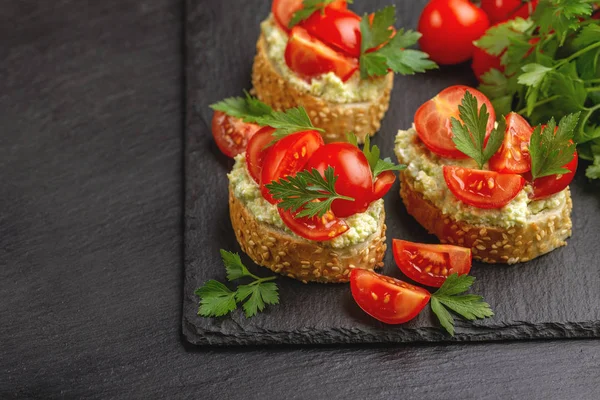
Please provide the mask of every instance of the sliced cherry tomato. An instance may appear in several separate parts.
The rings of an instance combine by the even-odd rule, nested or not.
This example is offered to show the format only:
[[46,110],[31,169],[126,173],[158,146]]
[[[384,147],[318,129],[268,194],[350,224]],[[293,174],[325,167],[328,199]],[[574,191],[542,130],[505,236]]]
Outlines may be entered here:
[[337,179],[335,185],[336,192],[341,195],[351,197],[355,200],[352,201],[339,199],[333,201],[331,209],[335,216],[340,217],[347,217],[357,213],[366,211],[372,199],[373,184],[372,181],[372,173],[367,159],[362,151],[354,145],[347,143],[332,143],[323,146],[316,150],[306,165],[307,170],[317,169],[323,176],[325,170],[329,167],[333,167]]
[[242,119],[230,116],[220,111],[215,111],[212,120],[212,131],[214,140],[222,153],[229,157],[233,157],[244,152],[249,139],[261,128],[258,125],[244,122]]
[[299,26],[295,26],[292,30],[285,51],[285,57],[286,63],[290,69],[306,79],[321,75],[328,72],[333,72],[345,82],[353,75],[358,68],[358,60],[346,56],[334,50],[319,40],[313,37],[303,28]]
[[492,69],[498,70],[502,72],[504,71],[504,66],[500,63],[501,56],[494,56],[488,53],[483,49],[476,47],[474,52],[471,66],[474,73],[478,80],[481,82],[484,74]]
[[456,64],[466,61],[472,57],[475,47],[472,42],[481,37],[489,27],[490,23],[486,13],[468,0],[432,0],[425,7],[419,19],[418,30],[422,35],[419,41],[421,49],[430,55],[431,59],[440,64]]
[[[293,16],[293,14],[303,8],[303,0],[274,0],[272,4],[272,12],[279,26],[286,31],[289,31],[289,24]],[[347,4],[345,0],[336,0],[327,6],[327,8],[342,9],[347,9]]]
[[396,179],[395,173],[391,171],[385,171],[378,175],[373,185],[373,201],[383,198],[387,194],[393,185]]
[[503,143],[499,150],[493,155],[489,161],[489,168],[494,171],[502,173],[515,173],[519,174],[527,172],[531,169],[531,161],[528,147],[533,129],[525,119],[515,112],[511,112],[506,117],[506,128]]
[[475,89],[465,86],[459,85],[452,86],[442,91],[432,99],[424,103],[417,111],[415,115],[415,125],[418,136],[427,147],[433,152],[443,157],[459,159],[468,157],[456,148],[452,138],[453,136],[451,128],[451,117],[459,118],[459,112],[458,108],[467,90],[478,100],[478,108],[485,104],[489,113],[486,135],[486,141],[494,127],[495,119],[495,113],[491,103],[484,94]]
[[326,213],[322,218],[316,217],[311,218],[307,217],[298,218],[294,216],[299,212],[286,211],[278,208],[279,213],[283,221],[290,230],[300,236],[309,240],[316,241],[325,241],[330,240],[346,232],[349,228],[344,220],[337,218],[330,212]]
[[522,5],[518,8],[512,13],[511,13],[507,19],[514,19],[518,17],[526,19],[532,15],[536,8],[540,0],[532,0],[530,1],[521,1]]
[[336,49],[352,57],[359,58],[361,50],[361,35],[360,24],[361,18],[353,12],[349,10],[342,10],[327,8],[322,12],[316,12],[301,24],[311,35],[321,40]]
[[264,158],[268,150],[267,147],[274,139],[272,135],[275,129],[270,127],[263,127],[250,138],[246,150],[246,162],[249,173],[256,183],[260,184],[262,166],[263,164]]
[[352,295],[359,307],[372,317],[382,322],[389,324],[401,324],[415,318],[428,302],[431,296],[427,290],[390,277],[378,274],[372,271],[359,269],[353,269],[350,274],[350,284]]
[[393,239],[393,252],[396,263],[402,272],[411,279],[417,282],[428,286],[437,287],[441,287],[447,277],[455,273],[461,275],[469,273],[472,265],[472,255],[470,249],[462,247],[450,245],[441,245],[414,243],[402,240]]
[[486,171],[446,165],[443,168],[444,179],[449,189],[460,201],[478,208],[489,209],[502,208],[515,198],[525,185],[525,180],[522,176],[515,174],[502,174],[492,171]]
[[266,200],[273,204],[277,203],[270,194],[265,185],[301,171],[305,166],[308,160],[316,150],[324,144],[322,137],[317,131],[305,131],[289,135],[280,140],[267,150],[263,163],[261,174],[261,192]]
[[573,158],[567,165],[563,166],[571,172],[565,174],[542,177],[535,180],[532,183],[534,191],[531,197],[532,199],[537,200],[545,198],[563,190],[570,184],[574,177],[578,166],[578,155],[576,151]]

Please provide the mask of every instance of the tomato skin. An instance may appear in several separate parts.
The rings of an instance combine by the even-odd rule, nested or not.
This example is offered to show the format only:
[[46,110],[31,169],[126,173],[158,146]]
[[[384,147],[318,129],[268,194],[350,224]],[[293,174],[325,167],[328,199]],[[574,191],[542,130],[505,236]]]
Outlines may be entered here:
[[322,137],[318,132],[312,130],[295,133],[287,136],[278,141],[268,149],[264,159],[261,174],[261,192],[264,198],[272,204],[278,203],[271,195],[265,185],[296,173],[302,170],[313,153],[324,144]]
[[334,50],[321,41],[316,38],[311,36],[305,29],[299,26],[295,26],[292,30],[285,51],[285,57],[286,63],[290,69],[308,81],[313,77],[321,75],[329,72],[333,72],[345,82],[357,71],[359,66],[357,60],[346,56]]
[[505,68],[501,63],[501,56],[494,56],[488,53],[483,49],[476,47],[474,51],[473,56],[471,67],[475,75],[479,81],[482,82],[482,78],[484,74],[492,69],[495,69],[503,72]]
[[385,171],[378,175],[373,185],[373,198],[372,196],[373,201],[383,198],[392,187],[396,179],[395,173],[391,171]]
[[509,20],[514,19],[518,17],[525,19],[532,15],[536,8],[539,2],[539,0],[533,0],[529,2],[524,4],[523,4],[512,13],[511,13],[507,19]]
[[300,211],[294,212],[278,208],[279,214],[288,228],[298,235],[309,240],[316,241],[326,241],[331,240],[347,231],[349,228],[345,221],[336,217],[330,212],[326,213],[322,218],[316,217],[311,218],[305,217],[298,218],[294,216]]
[[221,152],[227,156],[232,158],[244,152],[248,141],[261,127],[252,123],[245,123],[242,119],[230,116],[220,111],[215,111],[213,115],[212,124],[212,132],[214,140]]
[[438,63],[447,65],[456,64],[469,60],[472,56],[475,48],[473,42],[481,37],[489,27],[490,23],[486,13],[467,0],[432,0],[425,7],[419,19],[418,30],[422,35],[419,41],[420,48],[428,54],[432,60]]
[[525,185],[525,180],[522,176],[515,174],[502,174],[492,171],[477,170],[455,166],[444,165],[443,170],[444,178],[449,189],[458,199],[466,204],[479,208],[488,209],[502,208],[518,195]]
[[260,184],[261,174],[264,158],[268,150],[267,146],[274,140],[273,133],[276,129],[269,127],[263,127],[251,137],[246,148],[246,164],[250,175],[257,184]]
[[335,216],[340,217],[346,217],[366,211],[372,199],[373,188],[372,173],[368,161],[362,151],[354,145],[347,143],[332,143],[323,146],[316,150],[306,165],[307,170],[317,169],[323,176],[325,170],[330,166],[334,168],[335,174],[337,178],[335,185],[336,192],[341,195],[352,197],[355,201],[344,200],[340,199],[333,201],[331,209]]
[[565,189],[570,184],[574,177],[578,166],[578,154],[576,151],[572,160],[563,167],[572,172],[570,172],[565,174],[548,176],[539,178],[533,181],[532,184],[534,191],[530,197],[534,200],[542,199],[548,197]]
[[441,287],[447,277],[455,273],[461,275],[469,273],[472,265],[472,254],[470,249],[457,246],[414,243],[397,239],[393,239],[393,252],[395,261],[400,270],[409,278],[421,284],[433,287]]
[[401,324],[409,321],[418,315],[428,302],[431,296],[427,290],[387,276],[381,275],[369,270],[353,269],[350,274],[350,285],[353,298],[362,310],[374,318],[388,324]]
[[414,118],[416,131],[419,137],[429,150],[443,157],[457,159],[464,159],[469,157],[457,149],[452,139],[453,135],[451,129],[451,117],[459,118],[459,113],[458,106],[461,102],[467,90],[477,98],[479,108],[484,104],[486,105],[489,115],[486,133],[486,141],[494,127],[495,119],[495,112],[491,103],[484,94],[473,88],[461,85],[457,85],[446,88],[433,98],[423,104],[417,111]]
[[481,0],[481,8],[487,15],[489,19],[492,24],[505,21],[509,19],[513,13],[517,11],[524,3],[520,0]]
[[[271,10],[276,21],[281,28],[287,32],[289,32],[289,24],[293,16],[293,14],[303,8],[303,0],[274,0],[272,4]],[[347,9],[347,4],[345,0],[337,0],[327,6],[327,8],[342,9]]]
[[343,52],[347,55],[356,58],[360,57],[361,45],[361,35],[360,24],[361,18],[352,11],[326,8],[323,12],[316,12],[300,25],[307,30],[309,34],[321,40],[332,47]]
[[504,173],[512,173],[521,174],[531,170],[531,160],[528,148],[533,129],[525,119],[515,112],[511,112],[505,117],[506,121],[506,127],[503,144],[500,148],[489,160],[489,168],[493,171]]

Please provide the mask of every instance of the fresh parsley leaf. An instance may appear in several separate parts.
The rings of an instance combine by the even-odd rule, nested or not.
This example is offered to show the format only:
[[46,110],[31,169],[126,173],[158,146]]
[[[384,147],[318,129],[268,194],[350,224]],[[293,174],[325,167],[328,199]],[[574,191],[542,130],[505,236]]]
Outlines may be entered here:
[[239,255],[240,254],[229,252],[221,248],[220,253],[227,272],[227,279],[230,281],[238,279],[246,276],[250,276],[250,272],[248,270],[243,264]]
[[541,34],[546,35],[553,31],[559,40],[559,45],[563,45],[568,34],[578,28],[580,24],[580,18],[590,16],[593,10],[591,3],[582,2],[581,0],[547,0],[540,1],[533,15],[533,19],[539,27]]
[[539,64],[528,64],[522,67],[524,73],[519,76],[518,83],[528,86],[539,86],[549,71],[552,71],[552,69]]
[[491,55],[500,56],[511,44],[515,40],[522,40],[524,37],[524,33],[526,32],[532,27],[533,23],[531,20],[526,20],[521,18],[517,18],[501,24],[494,25],[486,31],[485,35],[475,42],[476,46],[483,49]]
[[561,119],[555,134],[556,123],[553,117],[543,129],[538,125],[534,130],[530,139],[530,144],[529,149],[531,160],[531,172],[533,179],[552,175],[568,173],[570,171],[563,167],[573,158],[576,146],[573,142],[574,132],[578,123],[579,113],[570,114]]
[[219,317],[227,314],[236,309],[235,292],[233,292],[223,284],[215,280],[208,280],[203,286],[196,290],[195,294],[201,298],[198,314],[199,315],[207,317]]
[[478,109],[477,99],[467,90],[459,106],[459,117],[464,123],[453,117],[451,119],[453,140],[459,150],[476,161],[481,170],[484,165],[500,147],[504,138],[504,120],[500,119],[498,127],[492,130],[486,146],[484,145],[489,115],[485,103]]
[[494,314],[488,303],[484,302],[481,296],[469,294],[462,294],[472,286],[475,278],[467,275],[459,275],[456,272],[448,277],[442,286],[431,297],[431,304],[432,310],[448,333],[453,336],[455,332],[454,327],[454,320],[451,313],[447,311],[450,310],[468,320],[480,319],[493,316]]
[[593,164],[588,167],[586,171],[586,176],[590,179],[600,179],[600,153],[599,155],[595,155],[594,158]]
[[301,171],[294,176],[290,176],[267,184],[266,187],[274,198],[282,201],[277,205],[284,210],[299,211],[296,217],[322,217],[331,209],[331,205],[334,200],[340,199],[352,201],[355,199],[345,196],[339,195],[335,189],[335,183],[337,179],[333,167],[329,166],[324,172],[324,178],[317,169]]
[[255,284],[243,285],[238,286],[236,294],[236,300],[239,302],[246,300],[242,306],[246,317],[249,318],[257,314],[257,312],[264,310],[266,304],[274,305],[279,303],[279,298],[277,284],[270,282],[264,282]]
[[256,123],[262,126],[269,126],[276,129],[272,136],[276,139],[280,139],[293,133],[308,130],[314,130],[320,132],[324,132],[322,129],[314,127],[305,109],[301,107],[291,108],[281,112],[273,112],[257,118]]
[[573,41],[571,44],[577,48],[583,48],[598,42],[600,42],[600,25],[596,24],[589,24],[584,26]]
[[[318,11],[323,12],[327,6],[336,1],[337,0],[303,0],[303,8],[295,12],[292,17],[288,26],[290,28],[307,19],[314,13]],[[346,0],[346,4],[352,4],[354,0]]]
[[362,37],[361,42],[361,53],[364,54],[367,50],[378,47],[390,39],[391,33],[390,28],[394,26],[396,22],[396,10],[394,5],[391,5],[375,12],[371,24],[370,16],[366,14],[362,17],[360,25]]
[[371,146],[370,143],[370,137],[368,134],[365,138],[365,142],[363,150],[363,153],[367,159],[373,175],[373,181],[382,173],[386,171],[398,171],[403,170],[407,167],[404,165],[398,165],[392,162],[390,158],[381,159],[380,156],[381,153],[379,147],[375,145]]
[[358,147],[358,139],[356,135],[353,133],[351,132],[346,135],[346,136],[349,143],[357,147]]
[[221,111],[228,115],[242,119],[246,122],[256,123],[258,118],[270,115],[273,111],[270,107],[259,100],[253,97],[247,92],[245,92],[245,97],[232,97],[223,100],[210,106],[214,111]]

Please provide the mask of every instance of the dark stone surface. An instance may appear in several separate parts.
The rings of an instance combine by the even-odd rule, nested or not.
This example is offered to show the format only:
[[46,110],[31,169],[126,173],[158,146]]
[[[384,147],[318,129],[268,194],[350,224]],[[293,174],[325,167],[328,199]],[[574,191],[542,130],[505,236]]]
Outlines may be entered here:
[[[212,113],[208,105],[222,98],[239,95],[243,88],[249,88],[251,65],[259,32],[259,23],[269,13],[269,3],[259,1],[235,2],[230,0],[205,4],[189,1],[187,33],[188,62],[187,67],[188,110],[186,142],[185,274],[183,328],[186,338],[192,343],[204,345],[351,343],[434,341],[479,341],[511,339],[596,337],[600,335],[600,249],[597,245],[600,239],[600,185],[587,181],[581,168],[572,186],[575,209],[573,213],[574,233],[567,246],[528,263],[511,266],[493,266],[475,262],[472,274],[478,278],[473,288],[491,304],[496,314],[494,318],[472,323],[458,321],[456,338],[451,338],[442,331],[428,309],[411,322],[400,326],[385,326],[363,313],[353,301],[347,285],[304,284],[288,278],[278,278],[282,303],[251,319],[246,319],[240,311],[219,319],[207,319],[196,316],[198,300],[193,291],[208,279],[224,279],[224,269],[220,261],[219,248],[239,251],[228,215],[226,174],[233,163],[221,155],[211,139],[210,124]],[[475,84],[467,64],[409,77],[396,77],[390,109],[374,142],[382,148],[384,155],[393,157],[393,141],[397,129],[410,127],[416,107],[450,84]],[[399,196],[397,184],[386,197],[388,239],[401,238],[414,241],[435,242],[406,212]],[[424,1],[397,3],[401,26],[414,28]],[[388,250],[384,274],[402,278]],[[373,10],[389,1],[357,2],[355,9],[362,11]],[[257,274],[269,272],[254,265],[246,258]],[[231,21],[245,21],[231,30]]]
[[275,348],[267,347],[220,349],[190,347],[181,336],[182,260],[182,104],[181,3],[169,0],[4,1],[0,7],[0,209],[0,399],[283,399],[386,399],[402,397],[434,399],[598,399],[600,342],[593,340],[436,345]]

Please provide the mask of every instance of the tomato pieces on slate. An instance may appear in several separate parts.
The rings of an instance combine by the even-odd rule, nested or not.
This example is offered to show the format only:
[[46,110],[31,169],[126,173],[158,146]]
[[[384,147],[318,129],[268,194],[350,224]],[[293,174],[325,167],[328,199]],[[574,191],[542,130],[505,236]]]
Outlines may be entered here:
[[361,309],[374,318],[388,324],[400,324],[415,318],[428,302],[431,296],[427,290],[387,276],[381,275],[369,270],[353,269],[350,274],[350,284],[352,296]]
[[480,208],[487,209],[502,208],[518,195],[525,184],[525,179],[521,176],[517,174],[502,174],[492,171],[486,171],[446,165],[442,168],[445,181],[450,191],[461,201],[469,205]]
[[295,26],[292,30],[289,37],[285,52],[285,57],[286,63],[291,70],[306,79],[326,73],[332,72],[345,82],[359,69],[358,60],[353,58],[348,57],[336,51],[308,33],[307,30],[299,26]]
[[[303,8],[303,0],[274,0],[272,4],[272,12],[276,21],[282,29],[289,32],[289,25],[294,13]],[[328,9],[347,9],[347,4],[345,0],[336,0],[327,6]]]
[[393,241],[393,252],[396,263],[402,272],[409,278],[417,282],[428,286],[437,287],[441,287],[447,277],[455,273],[461,275],[469,273],[472,265],[472,257],[471,250],[468,248],[450,245],[441,245],[416,243],[395,239]]
[[260,185],[261,174],[264,158],[267,152],[266,147],[274,140],[273,133],[276,129],[269,127],[264,127],[254,134],[254,135],[248,142],[246,150],[246,162],[247,168],[251,176],[256,183]]
[[378,175],[373,185],[373,195],[372,199],[377,200],[383,198],[391,188],[396,180],[396,176],[394,172],[390,171],[385,171]]
[[304,238],[315,241],[323,241],[330,240],[346,232],[349,228],[345,221],[334,216],[332,212],[328,212],[322,217],[299,217],[294,216],[301,211],[293,212],[278,208],[279,214],[287,227],[298,235]]
[[506,127],[503,144],[500,148],[489,160],[489,166],[491,170],[502,173],[515,173],[519,174],[527,172],[531,169],[531,161],[529,151],[529,144],[533,129],[525,119],[515,112],[511,112],[506,117]]
[[453,135],[451,128],[451,117],[459,118],[459,112],[458,108],[467,90],[477,99],[479,108],[485,103],[489,116],[486,131],[486,139],[493,130],[496,116],[492,105],[488,98],[482,93],[475,89],[461,85],[457,85],[446,88],[433,98],[423,104],[417,111],[415,115],[415,127],[418,135],[422,142],[433,152],[443,157],[458,159],[463,159],[468,157],[457,149],[452,139]]
[[361,18],[352,11],[327,8],[322,12],[316,12],[301,24],[311,35],[321,40],[336,49],[345,53],[346,55],[357,58],[360,56],[361,36],[360,24]]
[[223,154],[229,157],[234,157],[239,154],[244,152],[249,139],[261,128],[258,125],[244,122],[242,119],[230,116],[220,111],[215,111],[213,115],[212,124],[212,132],[215,142]]
[[318,132],[311,130],[292,134],[285,137],[278,141],[270,148],[265,156],[261,173],[261,192],[266,200],[275,205],[276,201],[271,195],[266,187],[267,184],[297,173],[304,168],[308,160],[316,150],[324,144],[322,137]]
[[576,151],[572,160],[563,167],[571,171],[568,173],[548,176],[539,178],[533,181],[532,184],[534,190],[532,195],[530,197],[535,200],[537,200],[545,198],[563,190],[570,184],[574,177],[578,166],[578,154]]

